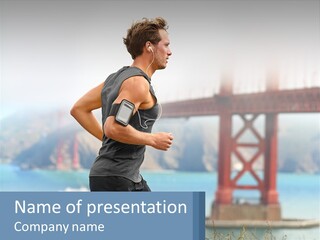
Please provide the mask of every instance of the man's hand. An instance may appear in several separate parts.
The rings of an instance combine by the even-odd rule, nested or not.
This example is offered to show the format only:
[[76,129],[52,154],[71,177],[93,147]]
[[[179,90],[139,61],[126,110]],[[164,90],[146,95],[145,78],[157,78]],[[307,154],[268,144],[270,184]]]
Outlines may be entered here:
[[149,145],[159,150],[167,151],[171,146],[172,144],[173,139],[173,135],[171,133],[161,132],[157,132],[159,133],[154,133],[152,134],[153,138],[153,142]]

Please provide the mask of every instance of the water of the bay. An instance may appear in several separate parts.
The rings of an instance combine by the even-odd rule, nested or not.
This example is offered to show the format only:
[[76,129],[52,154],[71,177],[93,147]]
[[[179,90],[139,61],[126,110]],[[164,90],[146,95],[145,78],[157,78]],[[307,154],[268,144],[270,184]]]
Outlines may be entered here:
[[[88,170],[70,171],[38,170],[21,170],[17,167],[10,165],[0,164],[0,191],[88,191]],[[320,175],[278,173],[277,185],[283,218],[290,219],[316,219],[320,220]],[[153,191],[204,191],[206,194],[206,215],[210,216],[211,206],[217,186],[217,174],[205,172],[176,172],[172,171],[162,172],[157,172],[143,171],[142,174]],[[277,239],[299,239],[303,240],[312,239],[320,239],[320,228],[308,228],[306,229],[271,229],[273,236]],[[241,200],[250,199],[258,199],[259,193],[250,191],[248,192],[237,191],[234,196]],[[257,237],[262,240],[269,226],[266,222],[266,229],[247,229]],[[240,229],[215,229],[217,232],[225,235],[232,234],[236,237],[240,234]],[[207,229],[206,236],[209,238],[213,236],[212,229]]]

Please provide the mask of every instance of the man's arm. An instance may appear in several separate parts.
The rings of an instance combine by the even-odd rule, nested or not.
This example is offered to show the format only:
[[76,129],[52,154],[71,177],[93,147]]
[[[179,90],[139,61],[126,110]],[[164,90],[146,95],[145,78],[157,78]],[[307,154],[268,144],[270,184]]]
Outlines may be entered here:
[[[104,131],[107,137],[120,142],[129,144],[144,145],[148,145],[160,150],[167,150],[171,146],[173,138],[172,134],[163,132],[157,133],[147,133],[139,131],[134,128],[130,125],[124,126],[116,122],[114,116],[109,116],[106,121],[104,125]],[[119,91],[119,94],[114,103],[120,103],[124,99],[125,99],[131,102],[135,105],[135,111],[139,109],[140,106],[144,106],[149,109],[154,104],[150,98],[149,85],[147,81],[142,77],[132,77],[124,81]]]
[[74,105],[70,111],[70,114],[78,121],[81,126],[94,136],[100,140],[102,140],[103,135],[103,131],[101,125],[93,114],[92,111],[101,107],[102,103],[101,102],[101,91],[103,87],[104,83],[102,83],[96,87],[92,89],[80,98]]

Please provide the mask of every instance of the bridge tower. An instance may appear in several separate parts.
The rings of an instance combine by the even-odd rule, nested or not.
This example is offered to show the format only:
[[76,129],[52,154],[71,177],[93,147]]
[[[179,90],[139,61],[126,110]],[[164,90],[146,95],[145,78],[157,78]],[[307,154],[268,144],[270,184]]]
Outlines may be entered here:
[[56,169],[59,170],[65,170],[73,168],[71,169],[77,170],[81,168],[79,150],[79,143],[77,133],[74,134],[73,138],[70,137],[72,136],[67,137],[63,134],[61,129],[66,125],[64,118],[66,113],[63,111],[58,111],[57,114],[57,127],[60,134],[59,135],[57,139],[56,152]]
[[80,168],[80,162],[79,158],[80,160],[79,151],[79,146],[77,134],[75,134],[73,144],[73,155],[72,164],[72,168],[76,170]]
[[[255,121],[261,113],[255,113],[251,114],[251,118],[247,118],[247,113],[242,111],[238,113],[244,124],[242,128],[233,136],[232,132],[234,111],[232,112],[233,78],[230,72],[226,72],[222,77],[218,101],[220,122],[219,131],[219,147],[218,170],[218,186],[212,208],[212,220],[241,220],[245,219],[256,220],[281,220],[281,210],[276,187],[277,165],[277,128],[278,124],[277,113],[271,112],[265,114],[265,133],[263,137],[254,126]],[[258,203],[240,203],[234,199],[233,194],[235,190],[254,190],[260,192],[260,199]],[[276,72],[272,70],[267,77],[266,92],[278,91],[278,77]],[[241,138],[247,131],[251,131],[256,140],[255,142],[241,142]],[[257,184],[241,184],[239,180],[246,174],[250,174]],[[232,156],[240,161],[242,168],[237,172],[232,172]],[[254,169],[254,163],[263,156],[264,163],[263,172]],[[247,156],[238,150],[241,149],[254,150],[252,156]]]

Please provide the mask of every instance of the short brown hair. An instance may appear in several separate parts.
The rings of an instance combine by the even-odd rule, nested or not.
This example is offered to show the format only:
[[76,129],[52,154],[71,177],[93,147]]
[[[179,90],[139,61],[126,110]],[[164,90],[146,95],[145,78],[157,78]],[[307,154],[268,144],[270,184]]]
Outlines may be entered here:
[[133,59],[142,54],[145,43],[149,41],[153,44],[157,44],[161,39],[159,32],[160,29],[167,30],[168,26],[166,20],[160,17],[154,19],[150,19],[144,18],[140,21],[134,22],[127,32],[127,37],[122,39],[126,46],[128,51],[131,55]]

